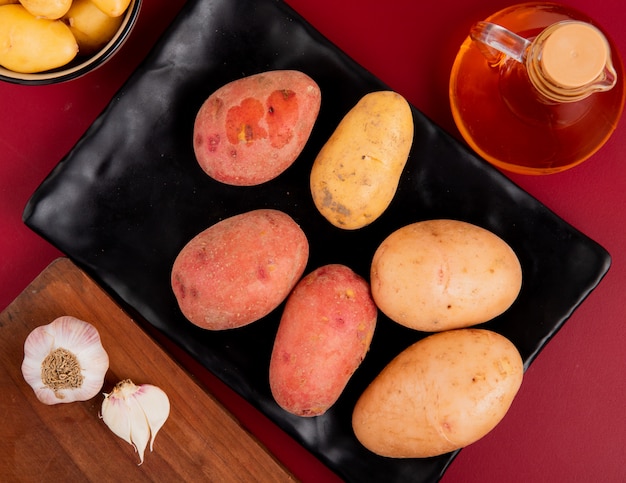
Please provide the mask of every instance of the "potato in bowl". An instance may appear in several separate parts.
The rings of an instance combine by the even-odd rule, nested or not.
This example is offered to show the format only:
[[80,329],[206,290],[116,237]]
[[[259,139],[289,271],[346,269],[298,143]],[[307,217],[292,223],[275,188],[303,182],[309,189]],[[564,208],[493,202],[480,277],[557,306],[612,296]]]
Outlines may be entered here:
[[[0,5],[0,80],[23,85],[40,85],[64,82],[78,78],[92,71],[102,65],[114,55],[127,40],[138,18],[142,0],[76,0],[60,6],[58,11],[37,16],[28,11],[24,4],[11,0],[1,0]],[[40,4],[59,4],[59,2],[32,2],[33,6]],[[114,14],[109,16],[103,9]]]

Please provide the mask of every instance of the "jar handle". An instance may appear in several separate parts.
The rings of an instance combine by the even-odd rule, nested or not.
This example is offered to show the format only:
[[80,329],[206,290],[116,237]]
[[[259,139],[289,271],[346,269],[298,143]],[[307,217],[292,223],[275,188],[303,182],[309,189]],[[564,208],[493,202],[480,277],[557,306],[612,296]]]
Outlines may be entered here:
[[504,56],[511,58],[521,63],[525,63],[526,53],[531,43],[526,39],[512,32],[497,24],[484,21],[479,21],[473,25],[470,31],[470,38],[476,42],[481,52],[491,64],[495,65],[502,61]]

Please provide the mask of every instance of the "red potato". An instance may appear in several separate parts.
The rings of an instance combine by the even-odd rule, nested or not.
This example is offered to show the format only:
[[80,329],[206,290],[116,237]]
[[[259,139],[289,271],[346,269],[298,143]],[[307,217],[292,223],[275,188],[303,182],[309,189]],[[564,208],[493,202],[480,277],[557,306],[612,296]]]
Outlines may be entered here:
[[277,333],[270,363],[269,376],[271,391],[277,403],[285,410],[299,416],[311,417],[323,414],[336,402],[352,375],[360,365],[370,347],[377,319],[377,309],[371,297],[368,283],[346,266],[334,264],[318,268],[300,281],[288,299]]
[[318,85],[304,73],[292,70],[276,70],[249,76],[224,85],[208,97],[197,114],[194,127],[193,144],[197,160],[203,170],[211,177],[226,184],[238,186],[252,186],[266,182],[276,177],[293,164],[307,142],[320,109],[321,93]]
[[308,261],[309,247],[306,235],[290,216],[277,210],[259,209],[225,219],[210,227],[193,238],[181,251],[174,262],[171,275],[172,288],[180,308],[187,319],[194,324],[205,329],[218,330],[237,328],[251,323],[267,315],[285,300],[302,275]]

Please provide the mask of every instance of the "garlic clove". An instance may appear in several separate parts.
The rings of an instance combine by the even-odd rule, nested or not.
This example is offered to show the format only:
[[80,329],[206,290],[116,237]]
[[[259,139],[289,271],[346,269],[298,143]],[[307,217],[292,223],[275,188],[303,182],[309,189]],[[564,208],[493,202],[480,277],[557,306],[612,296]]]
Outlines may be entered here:
[[24,347],[25,355],[22,365],[22,373],[27,383],[35,389],[43,385],[41,381],[41,363],[49,353],[53,342],[53,337],[48,334],[39,326],[29,334]]
[[78,356],[82,351],[89,349],[99,342],[100,338],[98,333],[91,328],[93,327],[85,323],[77,324],[75,318],[68,316],[57,318],[54,327],[54,334],[55,342],[58,347],[72,347],[72,351]]
[[119,382],[109,394],[104,394],[105,398],[102,405],[101,417],[105,423],[115,434],[134,446],[140,457],[139,465],[143,463],[145,451],[149,441],[152,452],[155,436],[169,416],[170,406],[169,400],[165,392],[155,386],[147,384],[137,386],[129,379]]
[[142,407],[139,403],[137,395],[135,395],[127,399],[127,402],[129,410],[129,416],[131,421],[130,434],[131,441],[139,455],[141,464],[143,463],[145,450],[149,442],[151,429],[147,418]]
[[156,435],[163,425],[169,416],[170,408],[169,400],[165,392],[158,387],[152,385],[144,384],[140,388],[136,396],[136,400],[142,408],[150,427],[151,436],[150,443],[150,450],[153,451],[153,445]]
[[47,325],[38,327],[31,332],[24,343],[24,360],[22,364],[22,373],[26,382],[31,386],[39,400],[46,404],[66,403],[91,399],[100,391],[104,382],[104,378],[109,365],[108,355],[102,346],[98,331],[93,325],[71,316],[62,316]]
[[24,347],[25,357],[24,364],[37,364],[47,356],[54,345],[55,339],[55,328],[48,325],[46,326],[39,326],[32,331],[27,338]]
[[[105,394],[105,398],[102,404],[101,413],[101,417],[110,430],[119,437],[125,440],[127,443],[132,444],[131,435],[131,422],[130,413],[126,399],[115,397],[113,393]],[[115,392],[116,388],[112,391]]]

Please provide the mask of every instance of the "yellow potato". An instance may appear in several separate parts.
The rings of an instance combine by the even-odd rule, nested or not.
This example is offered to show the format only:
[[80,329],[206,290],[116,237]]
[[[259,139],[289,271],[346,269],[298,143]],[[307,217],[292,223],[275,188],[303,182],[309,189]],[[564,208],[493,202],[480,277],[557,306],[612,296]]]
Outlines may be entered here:
[[10,4],[15,4],[19,3],[19,0],[0,0],[0,6]]
[[112,17],[117,17],[123,14],[126,10],[130,4],[130,0],[93,0],[94,4],[103,12],[108,15]]
[[20,2],[25,9],[31,14],[36,17],[48,19],[59,19],[68,11],[72,3],[72,0],[20,0]]
[[480,329],[460,329],[434,334],[412,345],[390,362],[361,395],[353,411],[353,428],[358,440],[371,451],[382,456],[400,458],[421,458],[441,455],[464,447],[480,439],[494,428],[506,414],[521,385],[523,377],[523,364],[520,354],[510,341],[497,333]]
[[315,159],[310,176],[310,187],[315,205],[322,215],[335,226],[349,230],[361,228],[373,222],[387,209],[395,194],[412,145],[414,129],[411,109],[406,100],[396,92],[381,91],[367,94],[347,113]]
[[0,7],[0,65],[12,71],[24,73],[35,73],[59,67],[68,63],[76,56],[78,49],[77,43],[68,26],[61,21],[35,18],[22,5],[5,5]]
[[74,0],[71,7],[63,19],[69,25],[70,29],[75,37],[79,47],[79,51],[81,55],[88,55],[94,53],[99,50],[110,40],[111,40],[121,25],[123,18],[122,16],[112,17],[106,14],[95,5],[92,0]]
[[399,324],[418,330],[432,332],[471,326],[490,320],[507,310],[517,297],[521,288],[522,274],[520,262],[510,246],[490,231],[469,223],[453,220],[428,220],[407,225],[395,231],[382,242],[373,256],[370,275],[373,298],[380,310]]

